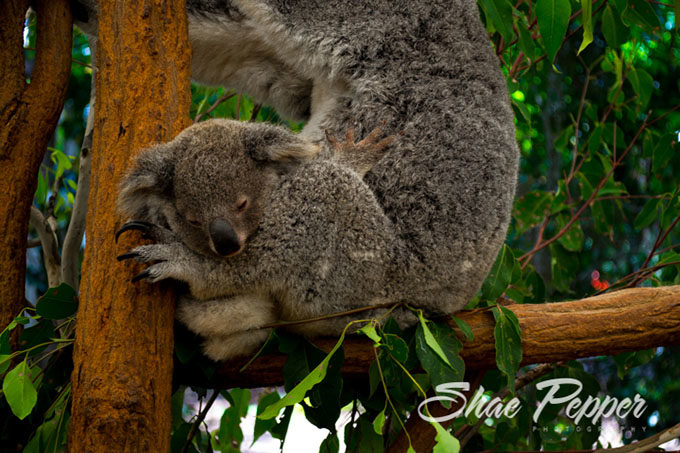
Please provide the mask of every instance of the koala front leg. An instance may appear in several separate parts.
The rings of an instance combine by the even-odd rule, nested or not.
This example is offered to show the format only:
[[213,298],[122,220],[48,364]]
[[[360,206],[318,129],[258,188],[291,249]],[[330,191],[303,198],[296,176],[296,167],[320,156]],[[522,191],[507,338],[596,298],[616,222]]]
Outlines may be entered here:
[[209,277],[211,270],[216,266],[209,258],[198,255],[181,242],[143,245],[117,257],[119,261],[131,259],[144,263],[153,263],[149,267],[132,278],[132,283],[144,279],[153,283],[167,279],[172,279],[185,282],[189,285],[191,293],[198,297],[210,297],[210,285],[211,281]]

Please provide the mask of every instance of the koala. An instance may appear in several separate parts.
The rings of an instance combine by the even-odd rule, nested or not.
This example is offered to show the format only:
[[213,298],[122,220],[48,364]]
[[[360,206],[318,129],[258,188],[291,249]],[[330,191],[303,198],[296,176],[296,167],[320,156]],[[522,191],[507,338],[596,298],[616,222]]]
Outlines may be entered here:
[[[193,49],[192,72],[197,81],[236,89],[276,108],[282,115],[307,122],[298,138],[319,147],[315,158],[296,159],[292,169],[273,162],[270,195],[255,231],[252,222],[213,225],[218,244],[194,236],[136,251],[141,255],[160,262],[150,267],[149,279],[173,278],[187,282],[199,303],[223,312],[225,324],[251,313],[254,318],[292,320],[388,302],[406,302],[431,314],[453,313],[464,308],[481,286],[505,238],[516,185],[519,154],[515,139],[513,116],[506,85],[474,0],[413,2],[405,0],[331,0],[320,2],[305,0],[187,0],[189,34]],[[363,175],[332,157],[332,145],[325,139],[324,130],[338,133],[353,128],[361,138],[384,120],[387,134],[403,133]],[[216,200],[217,170],[206,161],[199,164],[205,174],[188,193],[203,193],[199,206],[210,206]],[[85,30],[96,30],[96,4],[85,0],[76,14]],[[176,235],[165,201],[151,208],[154,226],[159,221]],[[239,347],[210,348],[205,349],[212,358],[227,358]],[[337,333],[338,325],[308,326],[309,334]],[[179,318],[200,324],[200,309],[187,316],[182,307]],[[223,203],[230,209],[240,206],[238,194]],[[225,335],[196,327],[204,330],[209,343]],[[208,250],[234,256],[204,259]],[[269,307],[256,314],[255,305]],[[219,302],[228,295],[231,303]]]
[[[365,298],[370,302],[389,301],[390,273],[393,269],[391,246],[395,239],[389,222],[361,177],[381,156],[392,138],[376,141],[380,128],[355,145],[351,131],[343,144],[332,138],[333,154],[332,159],[317,159],[320,147],[282,128],[270,125],[229,120],[209,120],[186,129],[172,141],[143,151],[120,186],[119,205],[123,214],[135,220],[124,225],[119,233],[136,228],[155,239],[156,244],[137,247],[119,258],[154,263],[132,280],[147,279],[152,282],[170,278],[187,282],[191,293],[180,297],[176,316],[193,331],[206,337],[205,354],[216,360],[250,352],[266,339],[269,330],[261,327],[276,321],[304,319],[362,305]],[[309,334],[325,333],[328,322],[297,330]],[[359,283],[367,275],[372,276],[369,286]],[[241,273],[239,269],[251,269],[249,274]],[[280,250],[283,240],[287,250]]]

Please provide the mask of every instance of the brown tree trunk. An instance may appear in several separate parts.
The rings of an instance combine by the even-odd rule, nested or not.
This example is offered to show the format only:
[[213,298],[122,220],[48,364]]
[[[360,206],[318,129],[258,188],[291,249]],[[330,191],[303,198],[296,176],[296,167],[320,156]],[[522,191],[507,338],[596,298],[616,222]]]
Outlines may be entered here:
[[69,449],[73,452],[169,452],[171,420],[170,405],[172,372],[174,297],[166,291],[145,283],[132,284],[129,279],[140,269],[130,263],[118,263],[115,257],[132,247],[131,235],[125,235],[117,246],[114,242],[114,233],[122,224],[116,210],[117,185],[134,155],[143,147],[172,139],[189,121],[190,45],[188,41],[184,0],[119,0],[99,3],[99,24],[97,48],[96,102],[88,217],[86,231],[87,243],[81,283],[81,304],[79,308],[74,356],[72,417],[69,430]]
[[[571,302],[536,304],[519,304],[507,306],[517,315],[522,331],[523,365],[567,360],[598,355],[612,355],[627,351],[640,350],[660,346],[680,344],[680,285],[667,287],[627,289]],[[239,371],[248,358],[222,363],[211,381],[201,381],[200,373],[192,373],[188,370],[180,370],[178,382],[210,388],[275,386],[283,384],[282,369],[286,356],[269,354],[256,359],[243,373]],[[468,371],[495,368],[494,319],[489,309],[478,309],[455,314],[470,326],[475,337],[472,342],[463,341],[462,357]],[[346,338],[344,344],[345,359],[342,370],[346,379],[365,380],[373,357],[373,341],[363,337],[353,335]],[[312,341],[321,348],[329,351],[338,339],[320,338]],[[455,323],[450,320],[449,325],[455,328]]]
[[2,184],[0,191],[0,329],[8,324],[24,306],[25,295],[26,243],[30,210],[37,183],[37,173],[49,140],[56,126],[65,98],[70,72],[72,37],[72,21],[68,0],[43,0],[36,3],[37,21],[36,55],[30,83],[26,83],[24,70],[23,27],[29,0],[4,0],[0,9],[0,136],[0,180]]

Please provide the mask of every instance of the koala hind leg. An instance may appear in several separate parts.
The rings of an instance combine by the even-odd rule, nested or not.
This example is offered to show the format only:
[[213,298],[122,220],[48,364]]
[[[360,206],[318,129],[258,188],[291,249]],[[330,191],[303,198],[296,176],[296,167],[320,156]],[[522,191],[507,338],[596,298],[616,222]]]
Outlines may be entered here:
[[176,317],[191,330],[206,337],[228,337],[248,331],[248,335],[252,334],[253,330],[267,324],[275,322],[277,318],[275,313],[273,300],[266,296],[255,294],[244,295],[206,300],[199,300],[187,295],[181,296],[178,302]]
[[255,353],[260,346],[264,343],[268,336],[271,329],[257,329],[224,336],[212,336],[206,339],[203,344],[203,348],[204,354],[213,360],[219,361],[241,356],[246,356]]

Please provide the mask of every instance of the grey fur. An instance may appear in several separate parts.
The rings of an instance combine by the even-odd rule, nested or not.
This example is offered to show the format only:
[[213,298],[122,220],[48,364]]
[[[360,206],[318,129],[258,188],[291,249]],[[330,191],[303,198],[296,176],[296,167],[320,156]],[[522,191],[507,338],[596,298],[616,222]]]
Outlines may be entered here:
[[[361,137],[385,120],[388,134],[403,131],[403,135],[363,179],[322,152],[320,158],[300,163],[282,176],[280,172],[258,228],[240,255],[219,261],[178,246],[168,261],[152,266],[156,279],[171,277],[188,282],[196,299],[235,297],[222,303],[206,301],[182,304],[178,316],[189,324],[213,317],[217,330],[195,325],[193,330],[209,332],[206,352],[215,359],[249,351],[266,334],[234,334],[234,313],[248,313],[249,307],[268,304],[260,319],[298,319],[386,301],[404,301],[433,312],[451,313],[463,308],[478,290],[504,239],[515,189],[518,159],[512,115],[505,82],[483,27],[475,0],[430,1],[386,0],[360,1],[188,0],[190,35],[194,48],[193,71],[197,80],[236,88],[270,104],[289,116],[308,120],[301,138],[324,147],[323,129],[341,133],[352,125]],[[334,333],[340,324],[320,326],[309,325],[307,334]],[[204,176],[194,182],[203,189],[215,184],[206,165]],[[142,250],[152,256],[168,245],[158,244]],[[233,326],[219,331],[219,323]],[[163,202],[151,211],[162,211]],[[232,306],[244,309],[227,313]]]

